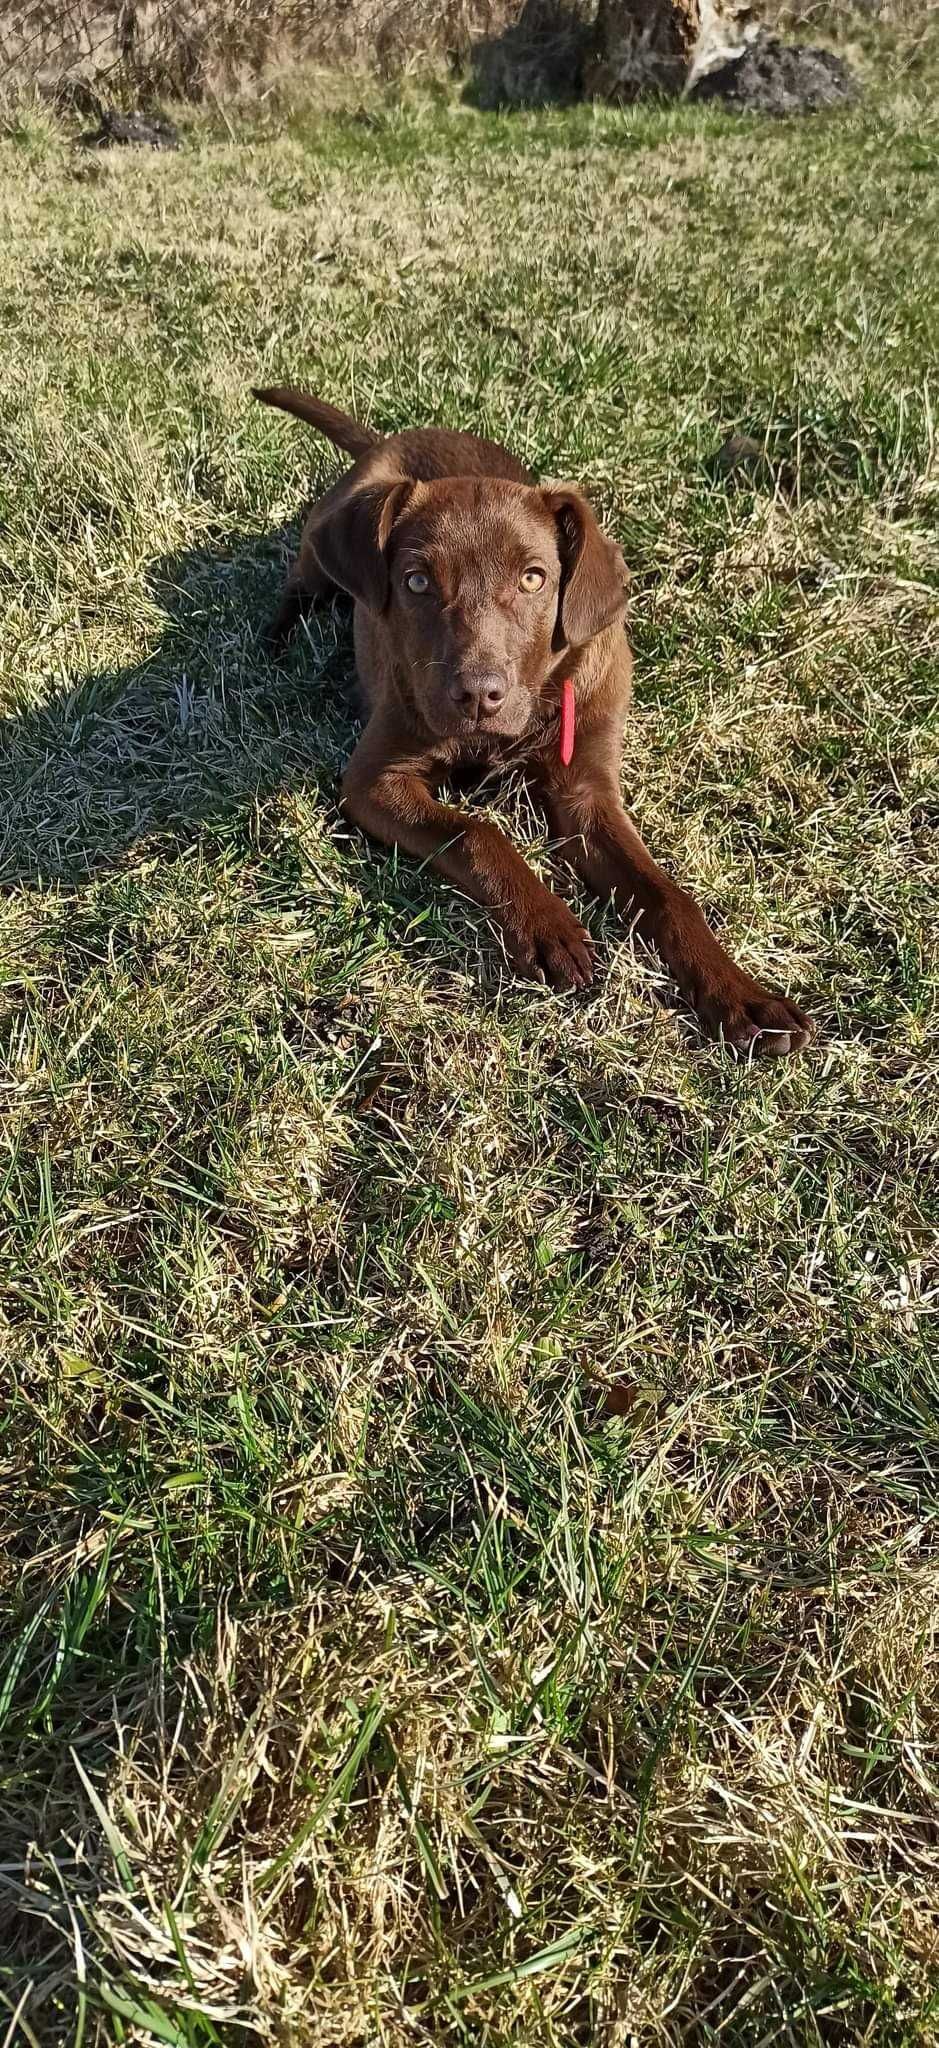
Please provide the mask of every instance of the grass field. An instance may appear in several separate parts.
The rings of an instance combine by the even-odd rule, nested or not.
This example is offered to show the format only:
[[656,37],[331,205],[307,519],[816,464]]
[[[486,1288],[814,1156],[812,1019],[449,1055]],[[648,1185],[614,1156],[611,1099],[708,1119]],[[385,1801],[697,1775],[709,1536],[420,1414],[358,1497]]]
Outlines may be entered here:
[[[892,66],[855,113],[785,128],[689,109],[482,114],[443,91],[347,88],[188,118],[180,154],[86,156],[44,118],[14,119],[0,145],[0,534],[3,1446],[0,1515],[0,2045],[265,2044],[265,2048],[622,2048],[650,2044],[933,2044],[939,2037],[939,1516],[936,513],[937,69]],[[603,969],[588,997],[565,1000],[511,980],[485,917],[431,877],[370,849],[338,816],[336,776],[351,745],[349,622],[327,613],[279,666],[259,644],[308,484],[336,473],[328,447],[248,401],[249,384],[290,377],[386,426],[437,419],[503,437],[545,474],[585,479],[633,567],[638,700],[628,746],[628,798],[654,850],[706,904],[745,965],[806,1002],[821,1029],[801,1061],[748,1068],[702,1042],[655,960],[610,912],[585,905]],[[715,477],[708,459],[731,427],[764,434],[779,488]],[[521,789],[491,799],[542,865],[552,858]]]

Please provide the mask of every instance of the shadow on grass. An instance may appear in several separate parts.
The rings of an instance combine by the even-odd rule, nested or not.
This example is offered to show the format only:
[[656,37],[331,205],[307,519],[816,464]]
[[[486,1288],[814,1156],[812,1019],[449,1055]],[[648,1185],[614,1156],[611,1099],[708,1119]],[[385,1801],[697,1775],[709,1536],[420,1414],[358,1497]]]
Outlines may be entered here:
[[96,671],[0,723],[0,887],[57,883],[78,885],[153,841],[163,851],[186,844],[203,828],[276,789],[301,787],[333,793],[341,764],[352,745],[351,681],[353,661],[348,617],[340,606],[321,614],[284,660],[273,661],[262,640],[298,529],[284,526],[260,535],[236,534],[217,547],[190,548],[155,562],[147,581],[165,621],[152,652],[130,667]]
[[513,107],[537,107],[572,104],[582,96],[584,64],[593,38],[584,8],[565,0],[526,0],[520,16],[500,32],[481,38],[472,47],[470,77],[464,92],[464,100],[482,110],[492,111]]

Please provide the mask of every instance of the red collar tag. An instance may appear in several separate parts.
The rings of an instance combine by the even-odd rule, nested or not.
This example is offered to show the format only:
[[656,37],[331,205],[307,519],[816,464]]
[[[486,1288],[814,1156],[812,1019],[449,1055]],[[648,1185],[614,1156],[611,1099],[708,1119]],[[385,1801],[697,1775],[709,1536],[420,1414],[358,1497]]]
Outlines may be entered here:
[[567,678],[563,681],[561,690],[560,733],[559,751],[562,765],[569,766],[573,756],[575,740],[575,701],[572,678]]

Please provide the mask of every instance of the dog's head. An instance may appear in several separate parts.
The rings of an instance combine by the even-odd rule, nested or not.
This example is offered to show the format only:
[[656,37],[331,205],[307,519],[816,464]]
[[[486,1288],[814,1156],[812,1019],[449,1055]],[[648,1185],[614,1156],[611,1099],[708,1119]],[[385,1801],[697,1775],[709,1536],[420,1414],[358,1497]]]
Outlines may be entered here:
[[616,620],[625,608],[627,574],[620,550],[602,534],[588,502],[574,486],[538,488],[496,479],[467,477],[418,482],[406,479],[366,485],[350,493],[315,532],[312,545],[324,570],[336,583],[383,620],[392,642],[393,658],[430,733],[440,738],[477,735],[521,736],[532,723],[547,685],[558,677],[567,655],[577,652]]

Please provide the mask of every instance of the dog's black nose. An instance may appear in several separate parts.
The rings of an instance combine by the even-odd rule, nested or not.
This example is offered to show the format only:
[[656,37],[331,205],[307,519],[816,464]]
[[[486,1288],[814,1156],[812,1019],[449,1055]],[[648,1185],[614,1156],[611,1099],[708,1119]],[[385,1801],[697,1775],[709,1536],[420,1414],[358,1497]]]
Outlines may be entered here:
[[494,672],[483,672],[472,674],[464,674],[453,680],[450,692],[456,704],[465,712],[491,713],[498,709],[507,695],[507,682],[504,676]]

